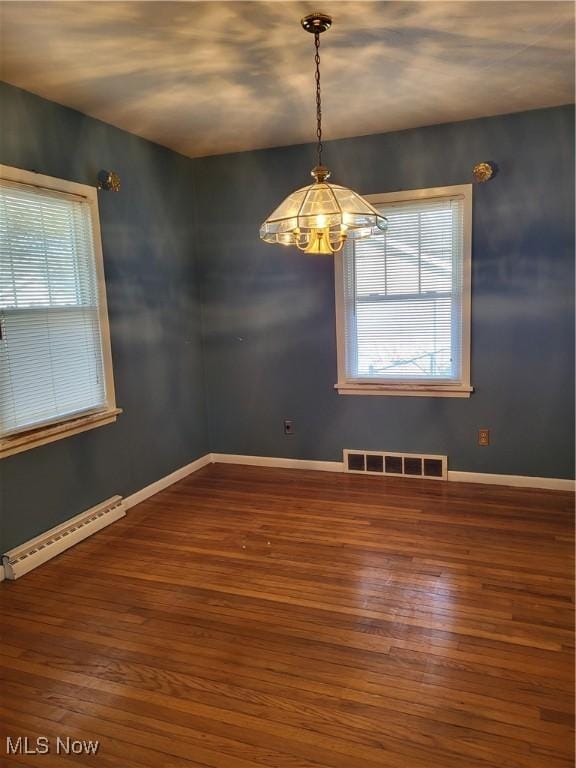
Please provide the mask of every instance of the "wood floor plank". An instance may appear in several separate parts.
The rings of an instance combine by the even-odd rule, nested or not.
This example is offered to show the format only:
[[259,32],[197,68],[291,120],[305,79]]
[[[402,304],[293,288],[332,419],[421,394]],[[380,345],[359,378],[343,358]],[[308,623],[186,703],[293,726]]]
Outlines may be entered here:
[[[0,668],[2,730],[0,736],[64,735],[101,740],[98,757],[68,756],[61,764],[177,768],[567,768],[573,765],[573,602],[573,499],[568,493],[221,465],[207,467],[130,510],[127,517],[15,583],[0,584],[0,616],[3,628]],[[1,765],[57,765],[55,755],[2,755]]]

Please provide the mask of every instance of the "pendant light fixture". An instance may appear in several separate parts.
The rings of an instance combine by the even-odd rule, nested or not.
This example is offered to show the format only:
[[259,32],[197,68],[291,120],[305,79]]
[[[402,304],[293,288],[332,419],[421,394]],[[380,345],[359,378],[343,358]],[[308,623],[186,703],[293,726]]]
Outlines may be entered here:
[[320,77],[320,35],[332,26],[331,16],[316,12],[302,18],[301,23],[303,28],[314,35],[316,69],[315,73],[317,118],[317,149],[318,165],[310,172],[315,182],[290,194],[260,227],[260,238],[266,242],[298,247],[307,253],[330,254],[339,251],[347,240],[365,238],[385,230],[388,222],[380,213],[357,193],[345,187],[326,182],[331,173],[322,163],[322,123]]

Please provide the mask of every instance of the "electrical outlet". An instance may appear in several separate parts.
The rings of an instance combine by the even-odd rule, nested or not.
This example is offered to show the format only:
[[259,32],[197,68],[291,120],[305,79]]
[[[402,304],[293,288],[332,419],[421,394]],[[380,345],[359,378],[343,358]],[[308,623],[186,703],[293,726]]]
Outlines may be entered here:
[[289,419],[285,419],[283,422],[283,426],[284,434],[287,435],[291,435],[295,432],[294,431],[293,421]]
[[490,430],[486,428],[480,428],[478,431],[478,446],[490,446]]

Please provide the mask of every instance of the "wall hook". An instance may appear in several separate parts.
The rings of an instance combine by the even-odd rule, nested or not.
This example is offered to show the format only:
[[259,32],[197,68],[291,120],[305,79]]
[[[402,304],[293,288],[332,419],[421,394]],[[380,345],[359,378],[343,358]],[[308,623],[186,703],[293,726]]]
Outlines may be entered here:
[[120,177],[116,172],[107,170],[100,170],[98,174],[98,189],[108,191],[119,192],[121,185]]
[[489,161],[485,161],[478,163],[473,167],[472,174],[475,181],[479,183],[483,183],[492,180],[498,172],[498,168],[495,162]]

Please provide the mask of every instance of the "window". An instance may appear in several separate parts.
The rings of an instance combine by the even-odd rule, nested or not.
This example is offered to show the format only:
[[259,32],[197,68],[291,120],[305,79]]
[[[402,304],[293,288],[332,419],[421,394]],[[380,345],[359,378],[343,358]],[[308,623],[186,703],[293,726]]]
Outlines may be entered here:
[[336,262],[336,295],[338,350],[338,391],[342,394],[381,394],[470,397],[470,270],[472,185],[452,187],[378,195],[367,198],[388,218],[388,231],[365,240],[350,241],[338,256]]
[[118,411],[115,406],[97,205],[97,194],[94,188],[2,166],[0,177],[0,457],[114,420]]

